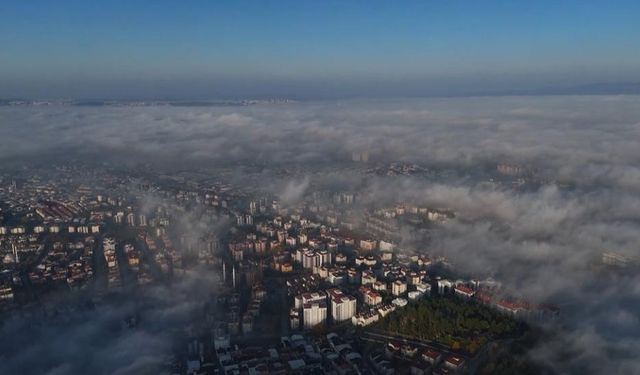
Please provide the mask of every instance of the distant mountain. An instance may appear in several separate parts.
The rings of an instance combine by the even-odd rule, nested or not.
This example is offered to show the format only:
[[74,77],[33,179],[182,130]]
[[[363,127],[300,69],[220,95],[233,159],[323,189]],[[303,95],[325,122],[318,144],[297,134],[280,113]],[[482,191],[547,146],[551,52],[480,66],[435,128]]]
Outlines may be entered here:
[[597,83],[573,86],[546,88],[538,89],[525,92],[525,94],[538,95],[569,95],[573,94],[582,95],[635,95],[640,94],[640,82],[635,82],[631,83]]
[[57,105],[86,106],[84,107],[101,107],[105,106],[120,107],[137,107],[160,106],[193,107],[222,106],[246,106],[260,104],[273,104],[290,103],[294,101],[287,99],[244,100],[203,100],[193,101],[189,100],[181,101],[145,101],[123,100],[74,100],[60,99],[42,100],[20,99],[0,99],[0,106],[34,106]]

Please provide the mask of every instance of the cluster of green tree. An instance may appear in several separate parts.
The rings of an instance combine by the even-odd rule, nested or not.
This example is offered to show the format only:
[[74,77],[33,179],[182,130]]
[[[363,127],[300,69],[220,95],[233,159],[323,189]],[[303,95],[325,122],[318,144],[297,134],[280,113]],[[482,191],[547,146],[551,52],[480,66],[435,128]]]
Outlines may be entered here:
[[523,324],[486,306],[450,297],[424,299],[416,304],[410,304],[404,308],[399,309],[377,323],[377,328],[396,334],[408,336],[419,339],[434,341],[448,346],[454,350],[461,350],[472,354],[476,352],[489,340],[514,336],[522,332],[524,328]]

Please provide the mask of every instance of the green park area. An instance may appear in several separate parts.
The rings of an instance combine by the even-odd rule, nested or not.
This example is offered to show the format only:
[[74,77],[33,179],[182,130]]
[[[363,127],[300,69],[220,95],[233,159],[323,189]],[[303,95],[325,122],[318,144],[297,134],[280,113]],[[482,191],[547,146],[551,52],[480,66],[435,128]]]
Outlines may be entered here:
[[527,330],[526,325],[487,306],[450,297],[438,297],[426,299],[397,310],[377,323],[374,328],[380,329],[392,334],[433,342],[449,347],[453,350],[465,352],[474,355],[487,341],[519,337]]

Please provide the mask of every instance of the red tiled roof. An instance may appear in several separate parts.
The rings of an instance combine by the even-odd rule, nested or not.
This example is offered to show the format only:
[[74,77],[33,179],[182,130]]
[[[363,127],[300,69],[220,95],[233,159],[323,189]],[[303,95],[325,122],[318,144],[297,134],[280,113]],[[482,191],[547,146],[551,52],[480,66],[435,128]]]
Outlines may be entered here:
[[441,355],[440,352],[437,351],[433,349],[428,349],[423,352],[423,356],[427,357],[427,358],[435,360],[436,359]]
[[447,362],[455,366],[458,366],[464,362],[464,359],[460,358],[462,357],[453,356],[454,355],[447,357],[446,362]]
[[455,287],[455,290],[465,294],[470,295],[474,293],[474,292],[471,288],[461,285]]

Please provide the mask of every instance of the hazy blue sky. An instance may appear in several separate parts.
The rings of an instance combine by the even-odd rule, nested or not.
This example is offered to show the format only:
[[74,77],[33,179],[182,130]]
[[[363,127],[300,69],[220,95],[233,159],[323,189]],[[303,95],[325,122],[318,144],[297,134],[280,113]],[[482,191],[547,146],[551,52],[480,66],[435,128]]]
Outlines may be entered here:
[[600,83],[640,83],[640,0],[583,0],[493,1],[489,0],[353,1],[131,1],[23,1],[0,0],[0,96],[149,97],[186,97],[291,96],[297,97],[417,95],[529,90]]

